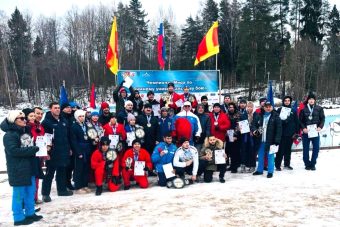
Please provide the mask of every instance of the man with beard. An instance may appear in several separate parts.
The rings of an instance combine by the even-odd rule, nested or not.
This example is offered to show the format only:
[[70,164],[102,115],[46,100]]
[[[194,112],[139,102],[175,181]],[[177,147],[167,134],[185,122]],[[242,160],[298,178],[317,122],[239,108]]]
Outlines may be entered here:
[[122,110],[118,113],[117,114],[117,119],[118,123],[123,124],[124,126],[128,125],[127,118],[128,114],[133,114],[133,102],[129,100],[125,102],[124,109]]
[[203,145],[204,141],[206,137],[210,136],[211,132],[211,126],[210,119],[208,115],[204,113],[204,107],[202,104],[198,104],[197,107],[196,114],[199,119],[200,125],[201,123],[202,132],[200,137],[195,142],[195,147],[196,147],[198,151],[200,151]]
[[179,112],[180,112],[181,106],[177,106],[176,103],[177,101],[181,99],[181,96],[175,92],[175,87],[174,83],[170,82],[169,84],[168,82],[168,90],[167,92],[170,97],[169,100],[169,102],[167,102],[162,99],[160,99],[160,107],[166,107],[174,109],[175,113],[175,114]]
[[208,100],[207,96],[203,95],[201,98],[201,104],[203,105],[204,109],[204,113],[208,114],[209,113],[210,113],[209,107]]
[[185,86],[183,90],[184,92],[181,96],[181,100],[182,98],[183,102],[188,101],[190,102],[193,109],[197,109],[196,108],[198,104],[197,100],[194,94],[189,93],[189,87],[187,86]]
[[219,103],[215,103],[213,106],[213,112],[209,114],[210,121],[211,127],[211,132],[210,134],[221,140],[223,141],[221,142],[225,142],[225,138],[226,132],[230,127],[230,121],[227,115],[221,111],[220,105]]
[[140,115],[141,114],[142,114],[143,105],[143,101],[138,90],[134,90],[134,95],[131,95],[129,98],[130,102],[131,100],[133,104],[133,114],[136,116]]
[[111,116],[110,112],[109,105],[107,102],[102,102],[99,114],[100,114],[98,122],[103,125],[107,124],[110,120]]
[[228,111],[228,106],[231,101],[231,95],[227,94],[224,96],[224,101],[222,105],[221,106],[221,110],[225,113],[229,112]]
[[[293,112],[291,105],[292,101],[292,97],[290,96],[285,96],[282,101],[283,103],[282,107],[279,108],[277,112],[278,112],[282,121],[282,135],[278,153],[276,154],[275,163],[276,170],[279,171],[281,170],[281,163],[284,156],[284,168],[289,170],[293,170],[294,169],[290,166],[291,156],[291,149],[294,137],[295,134],[296,136],[299,132],[299,123],[298,119],[297,114],[294,110]],[[290,110],[289,114],[285,115],[281,114],[281,112],[283,108],[288,108],[287,110],[291,109]]]

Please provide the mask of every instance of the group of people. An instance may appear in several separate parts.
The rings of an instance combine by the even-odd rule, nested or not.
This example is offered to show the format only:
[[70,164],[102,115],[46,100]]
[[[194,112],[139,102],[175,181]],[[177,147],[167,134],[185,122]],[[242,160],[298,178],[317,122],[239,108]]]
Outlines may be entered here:
[[[74,104],[52,102],[49,106],[49,111],[44,114],[41,108],[9,111],[7,118],[1,123],[1,129],[6,132],[4,139],[9,184],[13,187],[13,213],[15,225],[24,225],[40,220],[43,216],[35,214],[34,203],[39,203],[38,195],[39,179],[43,179],[41,191],[43,202],[50,202],[51,185],[55,174],[58,196],[71,196],[75,193],[82,194],[92,192],[88,184],[92,182],[96,185],[95,195],[101,195],[104,185],[111,192],[121,189],[130,190],[132,180],[141,188],[149,187],[148,177],[157,177],[159,186],[166,186],[176,178],[184,179],[187,173],[189,182],[213,182],[213,172],[219,171],[219,181],[224,184],[226,171],[245,173],[261,176],[266,169],[268,178],[273,177],[274,169],[281,171],[283,160],[285,169],[292,170],[290,159],[292,143],[302,135],[303,149],[303,160],[307,170],[315,170],[319,147],[319,135],[311,136],[313,129],[317,132],[322,129],[325,119],[322,107],[316,105],[316,96],[310,93],[298,111],[292,110],[292,96],[283,97],[282,107],[275,110],[273,104],[264,98],[260,98],[260,107],[256,110],[253,103],[242,98],[238,103],[232,101],[231,95],[225,95],[223,103],[208,104],[208,96],[202,96],[199,102],[194,94],[189,92],[189,87],[185,87],[183,95],[176,93],[174,83],[169,83],[167,92],[162,94],[160,100],[156,100],[153,91],[147,92],[147,99],[143,101],[138,91],[130,87],[129,92],[121,84],[113,91],[113,97],[116,104],[116,111],[111,113],[108,102],[102,102],[99,112],[90,108],[82,109]],[[40,148],[36,143],[37,137],[52,138],[47,145],[47,156],[35,157]],[[310,141],[314,145],[311,160],[309,156]],[[47,166],[45,175],[42,170],[43,166]]]

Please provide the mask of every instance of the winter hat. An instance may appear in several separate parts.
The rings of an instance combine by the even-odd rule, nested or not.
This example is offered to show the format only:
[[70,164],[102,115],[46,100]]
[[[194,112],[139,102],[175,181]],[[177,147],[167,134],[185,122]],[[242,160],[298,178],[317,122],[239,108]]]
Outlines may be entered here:
[[241,99],[239,103],[241,104],[242,103],[246,104],[247,103],[246,99]]
[[139,91],[138,90],[134,90],[135,95],[136,94],[139,94]]
[[184,106],[190,106],[191,108],[191,103],[189,101],[185,101],[183,105]]
[[25,114],[25,119],[27,120],[28,119],[28,115],[31,113],[34,113],[33,109],[29,108],[26,108],[21,111]]
[[144,104],[144,109],[149,108],[153,109],[152,108],[152,105],[148,103]]
[[207,95],[206,97],[205,95],[201,97],[201,101],[206,100],[208,100]]
[[129,104],[133,105],[132,101],[129,100],[125,102],[124,107],[126,108],[128,104]]
[[162,107],[161,110],[161,112],[167,112],[168,111],[166,107]]
[[262,103],[262,102],[266,102],[267,100],[267,98],[263,98],[265,97],[261,98],[260,98],[259,102]]
[[107,136],[103,136],[102,138],[101,136],[100,142],[100,146],[105,145],[110,145],[111,141]]
[[169,82],[171,83],[168,83],[167,87],[171,87],[169,86],[175,87],[174,83],[173,82]]
[[184,137],[181,137],[179,141],[180,144],[183,144],[185,142],[190,140]]
[[219,103],[216,103],[213,105],[213,109],[215,107],[219,107],[220,108],[221,107]]
[[154,95],[154,92],[152,91],[148,91],[147,94],[147,96],[152,95]]
[[103,110],[107,108],[109,108],[109,104],[106,102],[102,102],[101,107],[102,111]]
[[231,97],[231,95],[229,94],[225,94],[224,97],[225,98],[229,97],[230,99]]
[[142,144],[140,140],[138,139],[136,139],[132,141],[132,147],[135,143],[139,143],[141,145]]
[[135,116],[133,114],[129,113],[127,117],[127,121],[130,122],[132,120],[136,120]]
[[85,116],[86,112],[82,110],[76,110],[74,114],[75,120],[79,122],[78,117],[82,115]]
[[271,105],[272,106],[271,102],[270,101],[266,101],[264,105],[265,106]]
[[202,104],[198,104],[196,109],[200,109],[198,108],[201,107],[204,109],[204,105]]
[[117,118],[116,114],[114,113],[110,113],[110,119],[113,118]]
[[316,97],[314,93],[312,92],[311,92],[308,94],[307,101],[310,99],[312,99],[316,100]]
[[70,103],[69,101],[69,106],[70,104],[71,108],[75,108],[80,109],[80,105],[77,103],[73,101],[71,101]]
[[18,110],[12,110],[10,111],[9,112],[7,117],[7,121],[10,123],[14,123],[17,117],[21,115],[25,115],[22,111]]
[[92,112],[91,113],[91,117],[95,116],[99,116],[99,112],[98,111],[94,111]]
[[71,107],[70,103],[66,102],[68,103],[63,103],[60,107],[61,111],[67,107]]
[[120,87],[119,93],[125,92],[126,93],[127,93],[126,89],[122,87],[121,89]]

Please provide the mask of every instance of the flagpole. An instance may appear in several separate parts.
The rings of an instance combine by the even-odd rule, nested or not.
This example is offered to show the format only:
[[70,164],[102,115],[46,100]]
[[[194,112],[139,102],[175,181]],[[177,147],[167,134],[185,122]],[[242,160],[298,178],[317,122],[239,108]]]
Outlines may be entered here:
[[216,64],[215,70],[219,69],[218,68],[218,54],[216,54],[216,62],[215,60]]

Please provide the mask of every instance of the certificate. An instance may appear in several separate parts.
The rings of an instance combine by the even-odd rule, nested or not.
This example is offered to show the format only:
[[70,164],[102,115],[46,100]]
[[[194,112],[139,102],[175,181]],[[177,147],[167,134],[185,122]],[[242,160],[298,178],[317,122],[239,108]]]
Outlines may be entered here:
[[160,104],[154,104],[156,105],[152,105],[152,109],[154,116],[158,117],[160,115],[159,111],[160,113]]
[[144,171],[145,165],[145,161],[135,161],[134,168],[134,175],[137,176],[143,176],[145,175]]
[[163,165],[163,167],[164,173],[167,179],[171,178],[175,176],[173,169],[172,163],[170,163]]
[[249,133],[250,131],[249,123],[248,120],[242,120],[244,121],[239,121],[238,123],[240,130],[241,134]]
[[44,138],[45,136],[45,140],[48,146],[52,146],[53,134],[47,133],[45,133]]
[[291,110],[291,108],[283,107],[281,109],[280,116],[281,120],[286,120],[290,114]]
[[215,150],[215,164],[224,164],[226,163],[225,152],[224,150]]
[[317,129],[317,125],[315,124],[311,124],[313,125],[309,125],[307,126],[308,132],[308,138],[312,138],[320,136],[319,135]]
[[177,107],[182,107],[183,105],[183,101],[184,100],[180,99],[175,102],[175,103]]
[[119,135],[109,135],[109,139],[111,140],[110,147],[111,149],[115,149],[117,147],[119,140]]
[[136,138],[135,133],[133,132],[127,132],[127,138],[126,143],[127,141],[128,146],[132,146],[133,139],[134,141]]
[[42,136],[37,136],[36,141],[36,146],[40,147],[39,148],[39,150],[36,154],[37,157],[48,156],[47,151],[47,146],[46,137]]
[[229,141],[230,142],[234,142],[234,130],[232,129],[228,130],[227,129],[227,133]]
[[124,78],[125,83],[124,81],[123,85],[124,87],[129,88],[130,88],[133,83],[133,80],[129,77],[128,76]]
[[269,154],[274,154],[278,152],[279,146],[277,145],[271,145],[269,150]]

